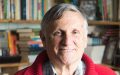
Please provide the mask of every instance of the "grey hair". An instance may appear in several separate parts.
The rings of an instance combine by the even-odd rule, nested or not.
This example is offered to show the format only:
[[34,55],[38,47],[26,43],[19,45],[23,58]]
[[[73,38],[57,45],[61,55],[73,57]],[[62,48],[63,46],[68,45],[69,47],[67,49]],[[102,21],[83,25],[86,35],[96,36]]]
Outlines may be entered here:
[[80,13],[80,14],[85,20],[84,21],[84,25],[83,25],[87,36],[88,31],[87,27],[88,29],[88,25],[87,20],[83,11],[79,9],[75,6],[71,4],[67,4],[63,3],[61,4],[59,4],[54,6],[45,14],[41,23],[41,31],[45,31],[47,28],[49,26],[55,23],[55,21],[61,18],[64,12],[65,11],[69,11],[76,12]]

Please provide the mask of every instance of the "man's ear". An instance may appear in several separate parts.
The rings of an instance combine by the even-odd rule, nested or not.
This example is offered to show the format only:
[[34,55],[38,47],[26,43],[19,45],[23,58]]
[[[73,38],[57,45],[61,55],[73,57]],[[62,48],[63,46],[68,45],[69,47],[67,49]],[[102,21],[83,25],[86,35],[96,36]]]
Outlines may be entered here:
[[45,36],[41,30],[40,29],[39,35],[43,42],[45,42]]

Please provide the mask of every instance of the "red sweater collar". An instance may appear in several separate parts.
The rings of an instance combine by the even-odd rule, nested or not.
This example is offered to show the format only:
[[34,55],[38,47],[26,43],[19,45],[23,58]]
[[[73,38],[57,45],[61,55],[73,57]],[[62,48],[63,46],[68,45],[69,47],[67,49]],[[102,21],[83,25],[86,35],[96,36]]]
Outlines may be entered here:
[[[46,51],[43,51],[43,52],[39,54],[35,61],[32,65],[32,67],[33,67],[35,71],[38,71],[36,72],[40,74],[37,75],[42,75],[43,73],[42,68],[42,64],[44,64],[44,63],[48,58],[47,53],[46,55]],[[85,75],[98,75],[96,71],[95,70],[95,66],[92,60],[85,54],[84,53],[82,59],[86,66],[86,68]],[[36,66],[38,67],[35,67]]]

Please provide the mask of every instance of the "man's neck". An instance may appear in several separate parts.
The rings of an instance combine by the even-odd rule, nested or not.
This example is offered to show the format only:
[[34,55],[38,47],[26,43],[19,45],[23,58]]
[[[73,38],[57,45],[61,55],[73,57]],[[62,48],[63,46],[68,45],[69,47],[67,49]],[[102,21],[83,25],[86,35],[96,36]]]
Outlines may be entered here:
[[53,63],[53,66],[57,74],[58,75],[74,75],[75,70],[76,71],[78,64],[82,61],[80,60],[78,61],[77,61],[74,63],[69,64],[69,65],[61,63]]

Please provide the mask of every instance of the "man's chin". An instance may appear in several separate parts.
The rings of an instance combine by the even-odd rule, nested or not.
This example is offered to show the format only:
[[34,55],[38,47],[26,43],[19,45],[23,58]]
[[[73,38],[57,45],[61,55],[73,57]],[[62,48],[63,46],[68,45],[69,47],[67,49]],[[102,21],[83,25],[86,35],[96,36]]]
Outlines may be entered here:
[[62,61],[62,65],[63,64],[67,66],[68,64],[68,66],[72,64],[74,62],[70,61]]
[[69,65],[73,63],[74,63],[74,62],[73,58],[69,57],[64,57],[66,58],[60,58],[61,62],[65,65]]

